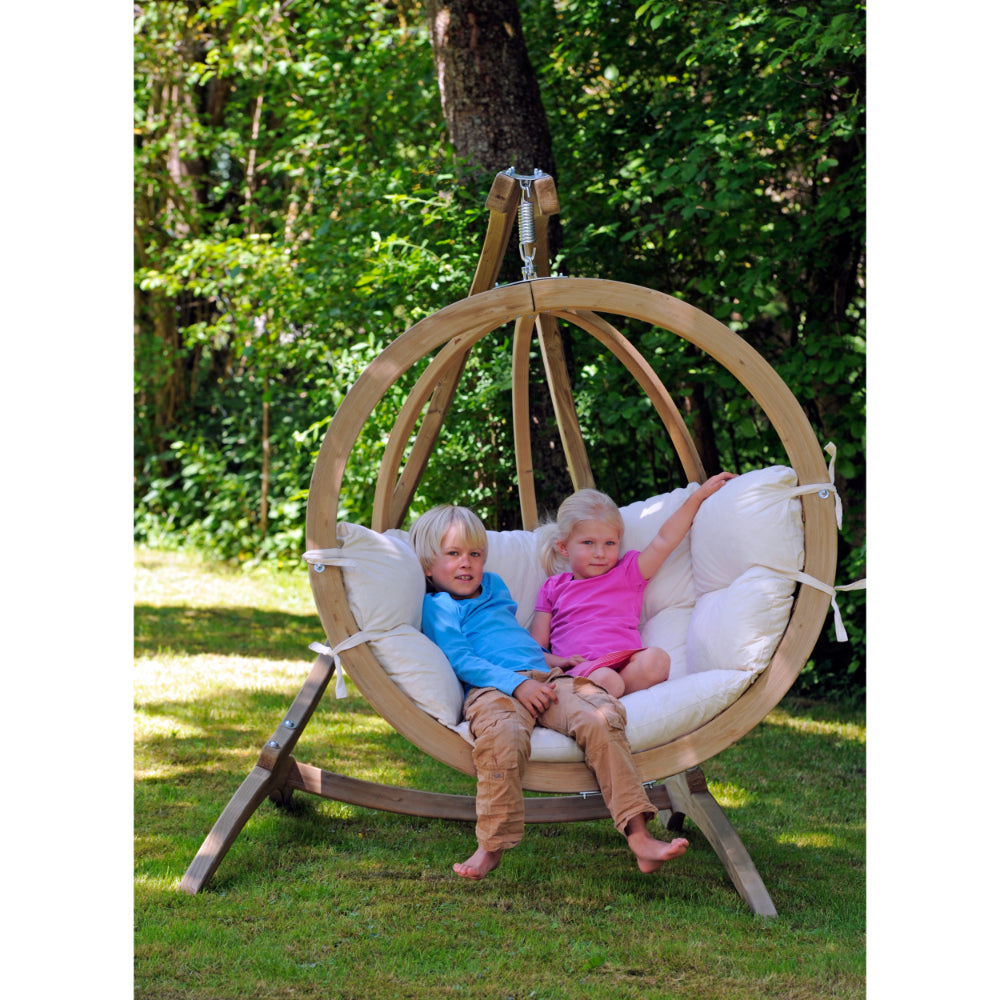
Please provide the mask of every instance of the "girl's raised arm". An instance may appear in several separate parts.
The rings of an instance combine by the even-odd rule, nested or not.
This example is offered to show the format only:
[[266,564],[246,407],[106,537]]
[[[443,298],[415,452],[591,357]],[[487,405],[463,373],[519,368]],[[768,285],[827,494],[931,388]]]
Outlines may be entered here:
[[730,479],[736,478],[734,474],[727,472],[722,472],[710,478],[695,491],[663,524],[654,538],[640,554],[638,558],[638,567],[643,577],[647,580],[651,578],[675,550],[690,529],[695,516],[703,501],[716,492]]

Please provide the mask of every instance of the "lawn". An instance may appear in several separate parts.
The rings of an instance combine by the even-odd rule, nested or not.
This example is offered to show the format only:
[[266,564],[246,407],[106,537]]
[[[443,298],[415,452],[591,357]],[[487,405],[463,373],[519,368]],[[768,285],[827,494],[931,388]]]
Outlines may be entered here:
[[[640,875],[610,821],[529,826],[525,840],[482,884],[462,881],[449,868],[474,848],[472,824],[415,819],[297,795],[290,810],[266,802],[248,822],[207,887],[195,897],[178,891],[180,880],[205,836],[289,706],[313,660],[308,644],[322,637],[304,572],[226,568],[183,553],[137,549],[135,579],[134,770],[135,998],[445,998],[679,998],[703,1000],[862,998],[866,993],[865,720],[863,711],[789,698],[737,744],[704,765],[705,776],[754,859],[780,915],[770,921],[748,911],[703,835],[688,823],[689,852],[651,877]],[[471,792],[473,780],[429,759],[392,731],[348,683],[349,698],[337,701],[330,689],[295,751],[298,759],[355,777],[448,792]]]

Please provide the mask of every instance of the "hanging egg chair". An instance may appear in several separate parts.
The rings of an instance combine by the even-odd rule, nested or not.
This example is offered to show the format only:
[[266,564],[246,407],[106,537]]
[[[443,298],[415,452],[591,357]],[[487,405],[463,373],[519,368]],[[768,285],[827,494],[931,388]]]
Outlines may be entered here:
[[[690,486],[657,497],[633,498],[621,508],[626,526],[623,548],[639,548],[707,474],[677,406],[653,368],[609,318],[623,317],[682,339],[707,354],[739,381],[774,427],[787,455],[787,465],[763,467],[740,476],[704,503],[685,542],[649,585],[642,623],[644,641],[667,647],[673,664],[670,681],[624,697],[635,766],[668,827],[676,831],[689,816],[721,858],[743,900],[758,914],[774,916],[774,905],[738,836],[709,791],[701,766],[753,729],[780,701],[803,668],[824,626],[834,593],[839,505],[829,465],[802,408],[771,366],[739,336],[705,312],[662,292],[611,280],[549,276],[546,220],[559,209],[554,183],[546,174],[518,175],[511,170],[498,174],[486,202],[490,222],[470,294],[411,326],[373,361],[349,390],[329,425],[311,478],[306,527],[310,580],[325,639],[303,687],[187,871],[181,889],[196,893],[211,877],[240,830],[265,797],[281,804],[295,791],[410,815],[474,821],[474,797],[379,785],[307,764],[291,755],[332,678],[343,695],[343,669],[372,707],[400,734],[431,757],[473,776],[472,743],[461,717],[461,687],[443,656],[418,630],[424,578],[403,527],[474,348],[511,341],[512,431],[522,529],[490,533],[486,569],[501,574],[518,604],[518,620],[527,625],[543,574],[533,548],[538,511],[532,466],[528,389],[529,358],[535,343],[541,355],[573,489],[595,486],[564,357],[560,325],[596,339],[633,376],[662,424]],[[544,794],[526,798],[527,822],[582,820],[608,816],[593,775],[571,738],[536,727],[523,788]],[[387,393],[407,376],[413,385],[395,420],[379,468],[370,527],[347,523],[338,518],[341,490],[355,444]],[[516,220],[519,224],[522,281],[494,286]]]

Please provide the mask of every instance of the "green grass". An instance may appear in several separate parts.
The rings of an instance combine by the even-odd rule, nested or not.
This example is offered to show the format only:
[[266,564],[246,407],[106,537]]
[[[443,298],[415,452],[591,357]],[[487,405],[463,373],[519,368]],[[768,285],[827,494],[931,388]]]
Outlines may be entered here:
[[[444,998],[633,998],[719,1000],[862,998],[865,994],[865,722],[861,712],[822,704],[787,701],[732,748],[703,766],[711,788],[749,849],[780,915],[772,921],[750,914],[703,835],[688,823],[689,852],[651,877],[641,876],[609,821],[529,826],[525,839],[482,884],[464,882],[449,871],[474,848],[473,826],[386,814],[297,794],[289,811],[266,802],[248,822],[207,887],[195,897],[179,891],[179,881],[217,816],[248,772],[296,693],[313,659],[307,644],[322,637],[304,573],[227,569],[178,552],[136,550],[135,616],[134,960],[136,998]],[[355,777],[447,792],[471,792],[473,780],[431,760],[392,731],[349,684],[347,700],[328,693],[297,747],[296,758]]]

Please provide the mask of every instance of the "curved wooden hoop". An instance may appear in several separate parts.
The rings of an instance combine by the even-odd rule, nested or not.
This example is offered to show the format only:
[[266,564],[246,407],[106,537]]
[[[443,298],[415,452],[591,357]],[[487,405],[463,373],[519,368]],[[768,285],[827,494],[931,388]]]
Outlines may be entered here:
[[[380,399],[401,374],[432,351],[451,341],[455,351],[468,348],[492,331],[519,317],[558,314],[586,329],[581,320],[593,311],[626,316],[669,330],[706,352],[737,377],[774,425],[801,485],[825,482],[829,478],[823,455],[809,422],[792,393],[762,357],[722,323],[687,303],[651,289],[602,279],[544,278],[489,290],[454,303],[412,326],[375,359],[353,386],[334,417],[321,446],[310,487],[306,529],[308,549],[335,548],[338,501],[346,462],[361,429]],[[650,782],[694,767],[730,746],[762,720],[788,690],[813,649],[829,610],[829,597],[817,588],[800,587],[787,629],[768,667],[741,698],[705,725],[666,744],[633,754],[640,779]],[[469,775],[475,774],[469,743],[422,712],[388,677],[365,643],[342,654],[350,675],[370,704],[404,737],[435,758]],[[830,587],[834,581],[837,533],[833,498],[807,494],[802,499],[805,534],[805,572]],[[340,572],[310,573],[317,608],[329,641],[334,645],[359,630],[348,606]],[[529,762],[523,787],[543,792],[571,792],[595,789],[593,773],[582,763]],[[389,526],[385,516],[372,526],[379,531]],[[420,392],[431,389],[429,377]]]
[[646,360],[621,333],[604,319],[592,313],[560,310],[554,316],[568,321],[589,333],[619,359],[650,399],[669,435],[686,474],[690,482],[703,482],[707,477],[699,454],[680,413],[663,384]]
[[[403,482],[397,483],[397,474],[406,446],[419,418],[421,411],[434,394],[437,388],[448,379],[450,396],[458,386],[450,383],[456,368],[461,371],[471,345],[481,336],[489,333],[491,328],[472,333],[469,338],[456,337],[440,351],[421,375],[398,414],[383,455],[378,476],[378,483],[392,483],[396,487],[390,495],[388,489],[377,491],[373,512],[373,529],[381,531],[401,523],[406,511],[400,510],[397,498],[407,484]],[[418,479],[424,465],[423,461],[416,471],[408,464],[405,475]]]

